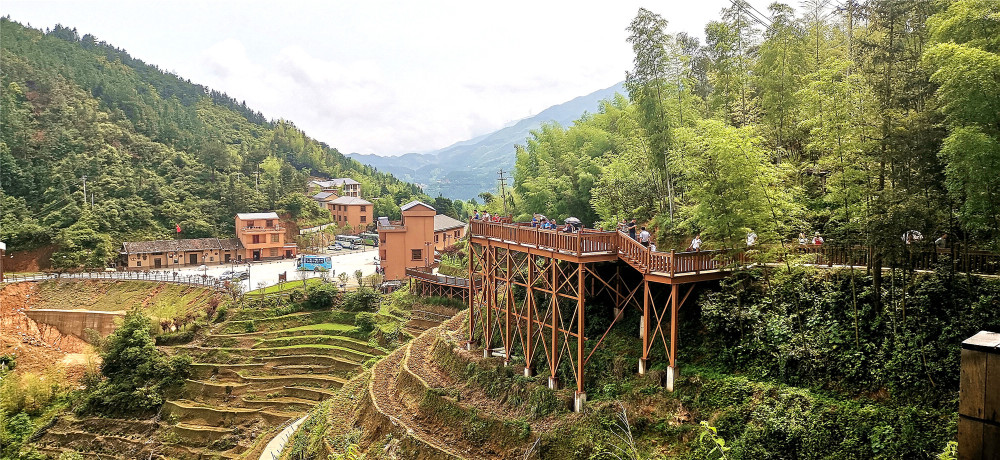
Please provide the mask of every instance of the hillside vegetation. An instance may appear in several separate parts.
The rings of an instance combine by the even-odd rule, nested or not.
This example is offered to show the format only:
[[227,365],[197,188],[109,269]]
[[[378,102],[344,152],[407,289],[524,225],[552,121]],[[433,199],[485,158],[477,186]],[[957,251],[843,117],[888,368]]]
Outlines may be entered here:
[[323,210],[302,194],[310,176],[351,177],[360,182],[366,198],[375,204],[375,215],[399,216],[398,204],[414,199],[428,199],[419,188],[344,157],[334,148],[312,139],[286,120],[270,121],[232,98],[145,63],[91,35],[79,36],[75,30],[59,26],[45,34],[4,17],[0,22],[0,81],[2,85],[0,147],[0,236],[15,251],[55,242],[61,250],[53,259],[57,266],[100,266],[113,256],[113,245],[121,241],[173,237],[176,225],[182,227],[181,238],[233,235],[233,215],[238,212],[281,210],[296,218],[310,219],[322,215]]
[[833,10],[814,2],[798,11],[778,2],[761,12],[738,0],[705,27],[705,42],[684,34],[670,35],[668,18],[642,8],[627,29],[636,60],[625,82],[630,94],[606,101],[599,112],[583,117],[567,128],[553,123],[539,128],[517,152],[514,200],[519,220],[540,212],[560,220],[570,216],[610,228],[631,217],[653,228],[658,247],[683,249],[690,238],[700,232],[709,247],[739,246],[749,231],[759,234],[759,244],[796,241],[800,232],[820,232],[829,242],[867,245],[875,249],[874,265],[902,255],[904,231],[921,231],[925,245],[947,232],[949,241],[996,248],[1000,226],[1000,99],[996,98],[1000,68],[1000,28],[995,20],[1000,3],[982,0],[948,2],[872,0]]

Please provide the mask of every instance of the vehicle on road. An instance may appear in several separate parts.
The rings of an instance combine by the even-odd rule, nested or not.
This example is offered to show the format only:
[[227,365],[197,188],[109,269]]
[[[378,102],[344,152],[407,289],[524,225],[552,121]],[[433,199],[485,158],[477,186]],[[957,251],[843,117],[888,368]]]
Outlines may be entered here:
[[337,235],[335,238],[336,242],[340,244],[343,248],[348,249],[363,249],[363,242],[361,237],[349,235]]
[[225,280],[244,280],[249,278],[249,272],[245,270],[228,270],[224,272],[218,277]]
[[332,270],[332,260],[330,256],[314,255],[300,255],[297,261],[296,265],[299,270],[309,270],[313,271],[320,270]]
[[330,250],[334,250],[338,251],[344,249],[342,245],[338,243],[336,243],[331,245],[327,248]]
[[378,247],[379,239],[377,233],[364,232],[366,233],[360,233],[359,235],[362,239],[363,244],[374,247]]

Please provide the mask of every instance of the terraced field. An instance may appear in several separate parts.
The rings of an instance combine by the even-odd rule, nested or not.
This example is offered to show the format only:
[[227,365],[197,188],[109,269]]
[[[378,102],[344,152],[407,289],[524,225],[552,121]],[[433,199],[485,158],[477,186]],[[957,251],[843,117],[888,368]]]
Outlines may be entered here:
[[129,421],[89,418],[90,426],[73,417],[63,417],[36,442],[39,449],[53,456],[70,449],[98,458],[256,458],[266,443],[282,426],[303,416],[322,400],[329,398],[369,361],[385,355],[385,351],[367,342],[355,328],[353,314],[335,311],[301,313],[272,317],[265,311],[240,311],[232,320],[216,325],[209,334],[192,344],[161,348],[170,353],[185,353],[193,358],[192,373],[178,396],[164,404],[157,419]]

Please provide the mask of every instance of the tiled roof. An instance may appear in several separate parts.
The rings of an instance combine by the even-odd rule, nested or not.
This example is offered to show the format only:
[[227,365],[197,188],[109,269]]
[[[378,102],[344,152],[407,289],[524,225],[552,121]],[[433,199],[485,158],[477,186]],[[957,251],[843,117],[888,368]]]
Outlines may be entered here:
[[434,210],[436,209],[427,204],[420,201],[415,200],[401,206],[401,211],[405,211],[419,205],[424,206],[430,209],[430,210]]
[[366,200],[356,197],[343,196],[333,200],[329,201],[330,204],[347,205],[372,205],[372,203]]
[[239,239],[233,238],[228,239],[208,238],[200,238],[196,239],[160,240],[133,242],[124,242],[122,245],[122,252],[130,254],[154,253],[163,252],[173,252],[239,249],[243,247]]
[[316,195],[312,196],[312,199],[319,201],[323,201],[325,200],[331,196],[336,196],[336,193],[327,191],[323,191],[316,194]]
[[454,218],[441,214],[439,214],[434,216],[434,232],[447,230],[464,227],[467,224]]
[[238,213],[237,216],[240,220],[247,220],[270,219],[279,219],[279,216],[274,212],[266,212],[264,213]]

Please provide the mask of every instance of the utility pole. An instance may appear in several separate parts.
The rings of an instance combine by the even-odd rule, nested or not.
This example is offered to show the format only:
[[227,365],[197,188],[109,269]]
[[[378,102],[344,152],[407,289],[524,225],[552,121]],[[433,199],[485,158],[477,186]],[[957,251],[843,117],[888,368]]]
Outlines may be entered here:
[[501,169],[498,172],[499,177],[498,181],[499,185],[500,196],[503,203],[504,213],[505,217],[506,216],[510,215],[507,204],[506,194],[505,190],[506,186],[506,180],[507,180],[504,176],[506,172]]
[[84,200],[84,205],[86,205],[86,194],[87,196],[86,187],[86,181],[87,177],[88,176],[84,175],[82,177],[83,186]]

